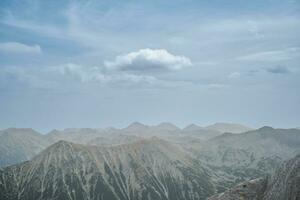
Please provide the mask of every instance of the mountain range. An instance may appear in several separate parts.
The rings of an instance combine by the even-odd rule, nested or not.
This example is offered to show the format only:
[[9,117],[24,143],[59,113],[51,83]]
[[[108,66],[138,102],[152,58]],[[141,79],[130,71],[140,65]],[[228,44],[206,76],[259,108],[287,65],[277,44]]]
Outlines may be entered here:
[[[175,142],[180,142],[194,140],[206,140],[221,134],[222,132],[195,126],[193,130],[187,129],[181,129],[170,123],[164,123],[154,126],[148,126],[135,121],[127,127],[122,129],[111,128],[103,129],[81,128],[70,128],[62,130],[53,130],[47,134],[42,134],[30,128],[25,129],[11,128],[0,131],[0,167],[8,166],[17,163],[28,160],[50,145],[60,140],[63,140],[75,143],[84,144],[100,144],[100,143],[108,145],[115,144],[115,145],[129,142],[131,140],[135,141],[136,139],[149,138],[155,136]],[[228,127],[232,126],[228,123]]]
[[[258,129],[240,128],[246,132],[237,132],[236,127],[246,127],[233,125],[234,134],[226,131],[222,132],[219,124],[207,127],[201,127],[193,124],[181,129],[170,123],[162,123],[156,126],[149,126],[136,122],[123,129],[110,128],[102,129],[92,129],[88,128],[76,129],[54,130],[47,134],[43,135],[32,129],[23,129],[11,128],[0,131],[0,200],[29,199],[80,199],[94,200],[98,199],[125,200],[161,200],[206,199],[212,196],[211,200],[228,200],[240,198],[258,200],[282,199],[289,197],[294,200],[300,196],[297,192],[299,188],[299,163],[300,147],[300,129],[276,129],[266,126]],[[226,130],[233,124],[227,124]]]

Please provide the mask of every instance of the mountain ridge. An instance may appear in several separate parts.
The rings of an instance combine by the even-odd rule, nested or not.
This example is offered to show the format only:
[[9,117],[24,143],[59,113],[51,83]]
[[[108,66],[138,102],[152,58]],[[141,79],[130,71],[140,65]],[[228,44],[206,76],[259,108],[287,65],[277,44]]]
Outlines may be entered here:
[[205,127],[205,128],[218,131],[223,133],[226,132],[237,133],[241,133],[252,130],[252,128],[246,126],[241,124],[231,123],[220,122],[213,124]]
[[64,141],[57,142],[29,161],[16,165],[5,168],[0,172],[0,190],[5,192],[0,192],[0,199],[9,200],[21,198],[25,200],[34,199],[88,199],[96,199],[101,196],[105,199],[118,200],[126,200],[130,199],[135,200],[143,199],[174,200],[186,199],[189,200],[203,198],[207,197],[214,193],[214,187],[205,171],[202,167],[200,163],[179,150],[167,142],[157,138],[151,138],[131,144],[121,145],[110,147],[91,146],[76,144]]

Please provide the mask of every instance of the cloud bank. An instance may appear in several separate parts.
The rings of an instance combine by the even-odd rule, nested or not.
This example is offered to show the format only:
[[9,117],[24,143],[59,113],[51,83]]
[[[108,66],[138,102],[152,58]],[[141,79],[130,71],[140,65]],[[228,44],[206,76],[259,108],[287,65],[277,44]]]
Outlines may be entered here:
[[[74,80],[83,83],[95,83],[101,85],[105,85],[132,86],[136,85],[140,87],[145,86],[150,86],[167,87],[176,85],[178,83],[185,84],[189,81],[183,81],[174,79],[170,81],[159,76],[161,74],[155,72],[163,72],[176,71],[192,65],[190,59],[186,57],[174,55],[163,49],[154,50],[152,49],[143,49],[133,52],[123,55],[117,56],[113,62],[105,61],[101,66],[101,64],[93,66],[84,64],[76,64],[72,62],[59,65],[55,65],[51,67],[39,68],[34,68],[34,70],[21,70],[21,74],[19,69],[7,72],[3,71],[6,74],[13,74],[17,78],[31,83],[34,82],[34,85],[43,85],[42,83],[48,80],[49,77],[53,78],[53,82],[66,81]],[[19,44],[20,45],[2,45],[5,47],[23,47],[22,52],[19,48],[19,52],[35,53],[39,52],[40,48],[35,46],[31,47]],[[15,51],[18,48],[14,48]]]
[[32,46],[21,43],[15,42],[7,42],[3,43],[0,43],[0,51],[11,53],[19,53],[24,54],[22,53],[31,54],[40,54],[42,51],[40,46],[38,45],[32,45]]
[[275,62],[289,60],[297,56],[299,56],[300,52],[300,48],[298,47],[291,47],[293,48],[289,48],[281,50],[268,51],[256,53],[244,56],[237,58],[237,60],[244,61],[258,61]]
[[241,73],[239,72],[234,72],[230,74],[229,74],[228,78],[231,79],[235,79],[240,77],[241,75]]
[[89,82],[110,83],[114,83],[125,82],[134,84],[135,83],[141,83],[154,84],[157,80],[156,78],[152,76],[138,75],[121,72],[117,73],[105,72],[99,67],[88,67],[71,63],[69,63],[65,65],[60,67],[60,72],[64,75],[70,76],[78,79],[82,82]]
[[123,55],[117,56],[114,61],[105,61],[104,64],[107,69],[135,72],[142,73],[163,72],[170,71],[179,70],[192,65],[192,63],[188,57],[182,56],[174,55],[170,53],[164,49],[140,49],[140,50]]

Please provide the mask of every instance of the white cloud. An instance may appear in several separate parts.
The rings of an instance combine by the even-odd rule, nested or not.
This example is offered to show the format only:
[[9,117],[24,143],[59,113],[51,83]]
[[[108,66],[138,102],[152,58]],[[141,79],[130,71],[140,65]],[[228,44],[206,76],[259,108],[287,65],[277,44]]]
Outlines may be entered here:
[[163,49],[141,49],[141,50],[123,55],[117,56],[114,61],[108,61],[104,62],[105,67],[109,69],[124,71],[139,72],[143,73],[159,71],[159,72],[164,71],[169,71],[178,70],[192,65],[190,59],[184,56],[180,56],[174,55]]
[[40,54],[42,51],[39,45],[32,45],[32,46],[16,42],[6,42],[4,43],[0,43],[0,51],[2,51],[12,53],[17,53],[24,54],[22,53],[36,54]]
[[229,74],[228,78],[231,79],[239,78],[241,75],[239,72],[234,72],[230,74]]
[[59,68],[61,73],[65,75],[69,75],[76,78],[80,79],[80,81],[85,82],[91,82],[91,81],[103,83],[115,83],[120,82],[137,83],[141,83],[154,84],[157,80],[155,77],[151,76],[139,75],[131,74],[123,72],[113,73],[105,72],[105,73],[98,67],[87,67],[70,63]]
[[244,61],[258,61],[275,62],[289,60],[293,58],[297,55],[300,55],[300,48],[296,47],[292,47],[294,48],[290,48],[282,50],[266,51],[252,54],[243,56],[237,58],[237,60]]

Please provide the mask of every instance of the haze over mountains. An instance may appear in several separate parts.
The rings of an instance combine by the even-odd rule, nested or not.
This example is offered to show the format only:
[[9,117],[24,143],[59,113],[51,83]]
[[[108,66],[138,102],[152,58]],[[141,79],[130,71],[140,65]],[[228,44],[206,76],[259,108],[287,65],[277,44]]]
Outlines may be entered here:
[[253,130],[250,128],[240,124],[228,123],[217,123],[208,126],[204,128],[209,129],[216,131],[222,132],[239,133],[248,131]]
[[[0,131],[0,163],[2,168],[0,172],[0,199],[7,200],[22,199],[26,200],[37,199],[85,199],[94,200],[98,199],[135,200],[161,200],[206,199],[210,197],[214,199],[227,200],[237,198],[236,195],[257,194],[255,198],[259,200],[263,198],[268,200],[278,196],[283,200],[285,197],[298,198],[299,178],[292,178],[292,174],[299,174],[299,166],[294,164],[284,164],[286,160],[292,159],[292,163],[298,163],[300,152],[300,129],[275,129],[271,127],[264,127],[257,129],[252,129],[242,125],[219,123],[206,127],[202,127],[192,124],[181,129],[170,123],[164,123],[154,126],[150,126],[135,122],[122,129],[111,128],[101,129],[92,129],[88,128],[76,129],[54,130],[47,134],[43,135],[31,129],[21,129],[11,128]],[[278,182],[279,178],[288,182],[286,187],[281,187]],[[297,183],[294,188],[290,188],[288,179]],[[243,187],[242,182],[248,186],[241,193],[239,188]],[[285,190],[292,191],[288,195]],[[233,186],[233,190],[226,191]],[[266,178],[272,174],[272,178]],[[280,190],[275,188],[280,186]]]
[[[102,129],[80,128],[70,128],[59,131],[60,130],[54,130],[45,135],[39,133],[32,129],[23,129],[11,128],[0,131],[0,166],[6,166],[30,159],[35,155],[48,146],[60,140],[83,144],[96,144],[95,141],[105,144],[120,144],[128,142],[127,139],[130,140],[130,137],[134,141],[140,137],[145,138],[156,136],[170,140],[174,140],[180,142],[191,138],[204,140],[222,134],[222,131],[214,130],[213,127],[209,129],[196,126],[196,124],[192,130],[188,128],[181,129],[170,123],[162,123],[156,126],[148,126],[138,122],[134,122],[127,127],[122,129],[110,128]],[[227,131],[233,125],[229,124],[223,124],[224,127],[227,126]],[[244,129],[240,129],[241,133]]]
[[32,129],[22,129],[11,128],[4,130],[0,131],[0,167],[9,165],[24,161],[31,159],[35,155],[36,155],[52,143],[46,139],[45,140],[45,136],[37,132]]

